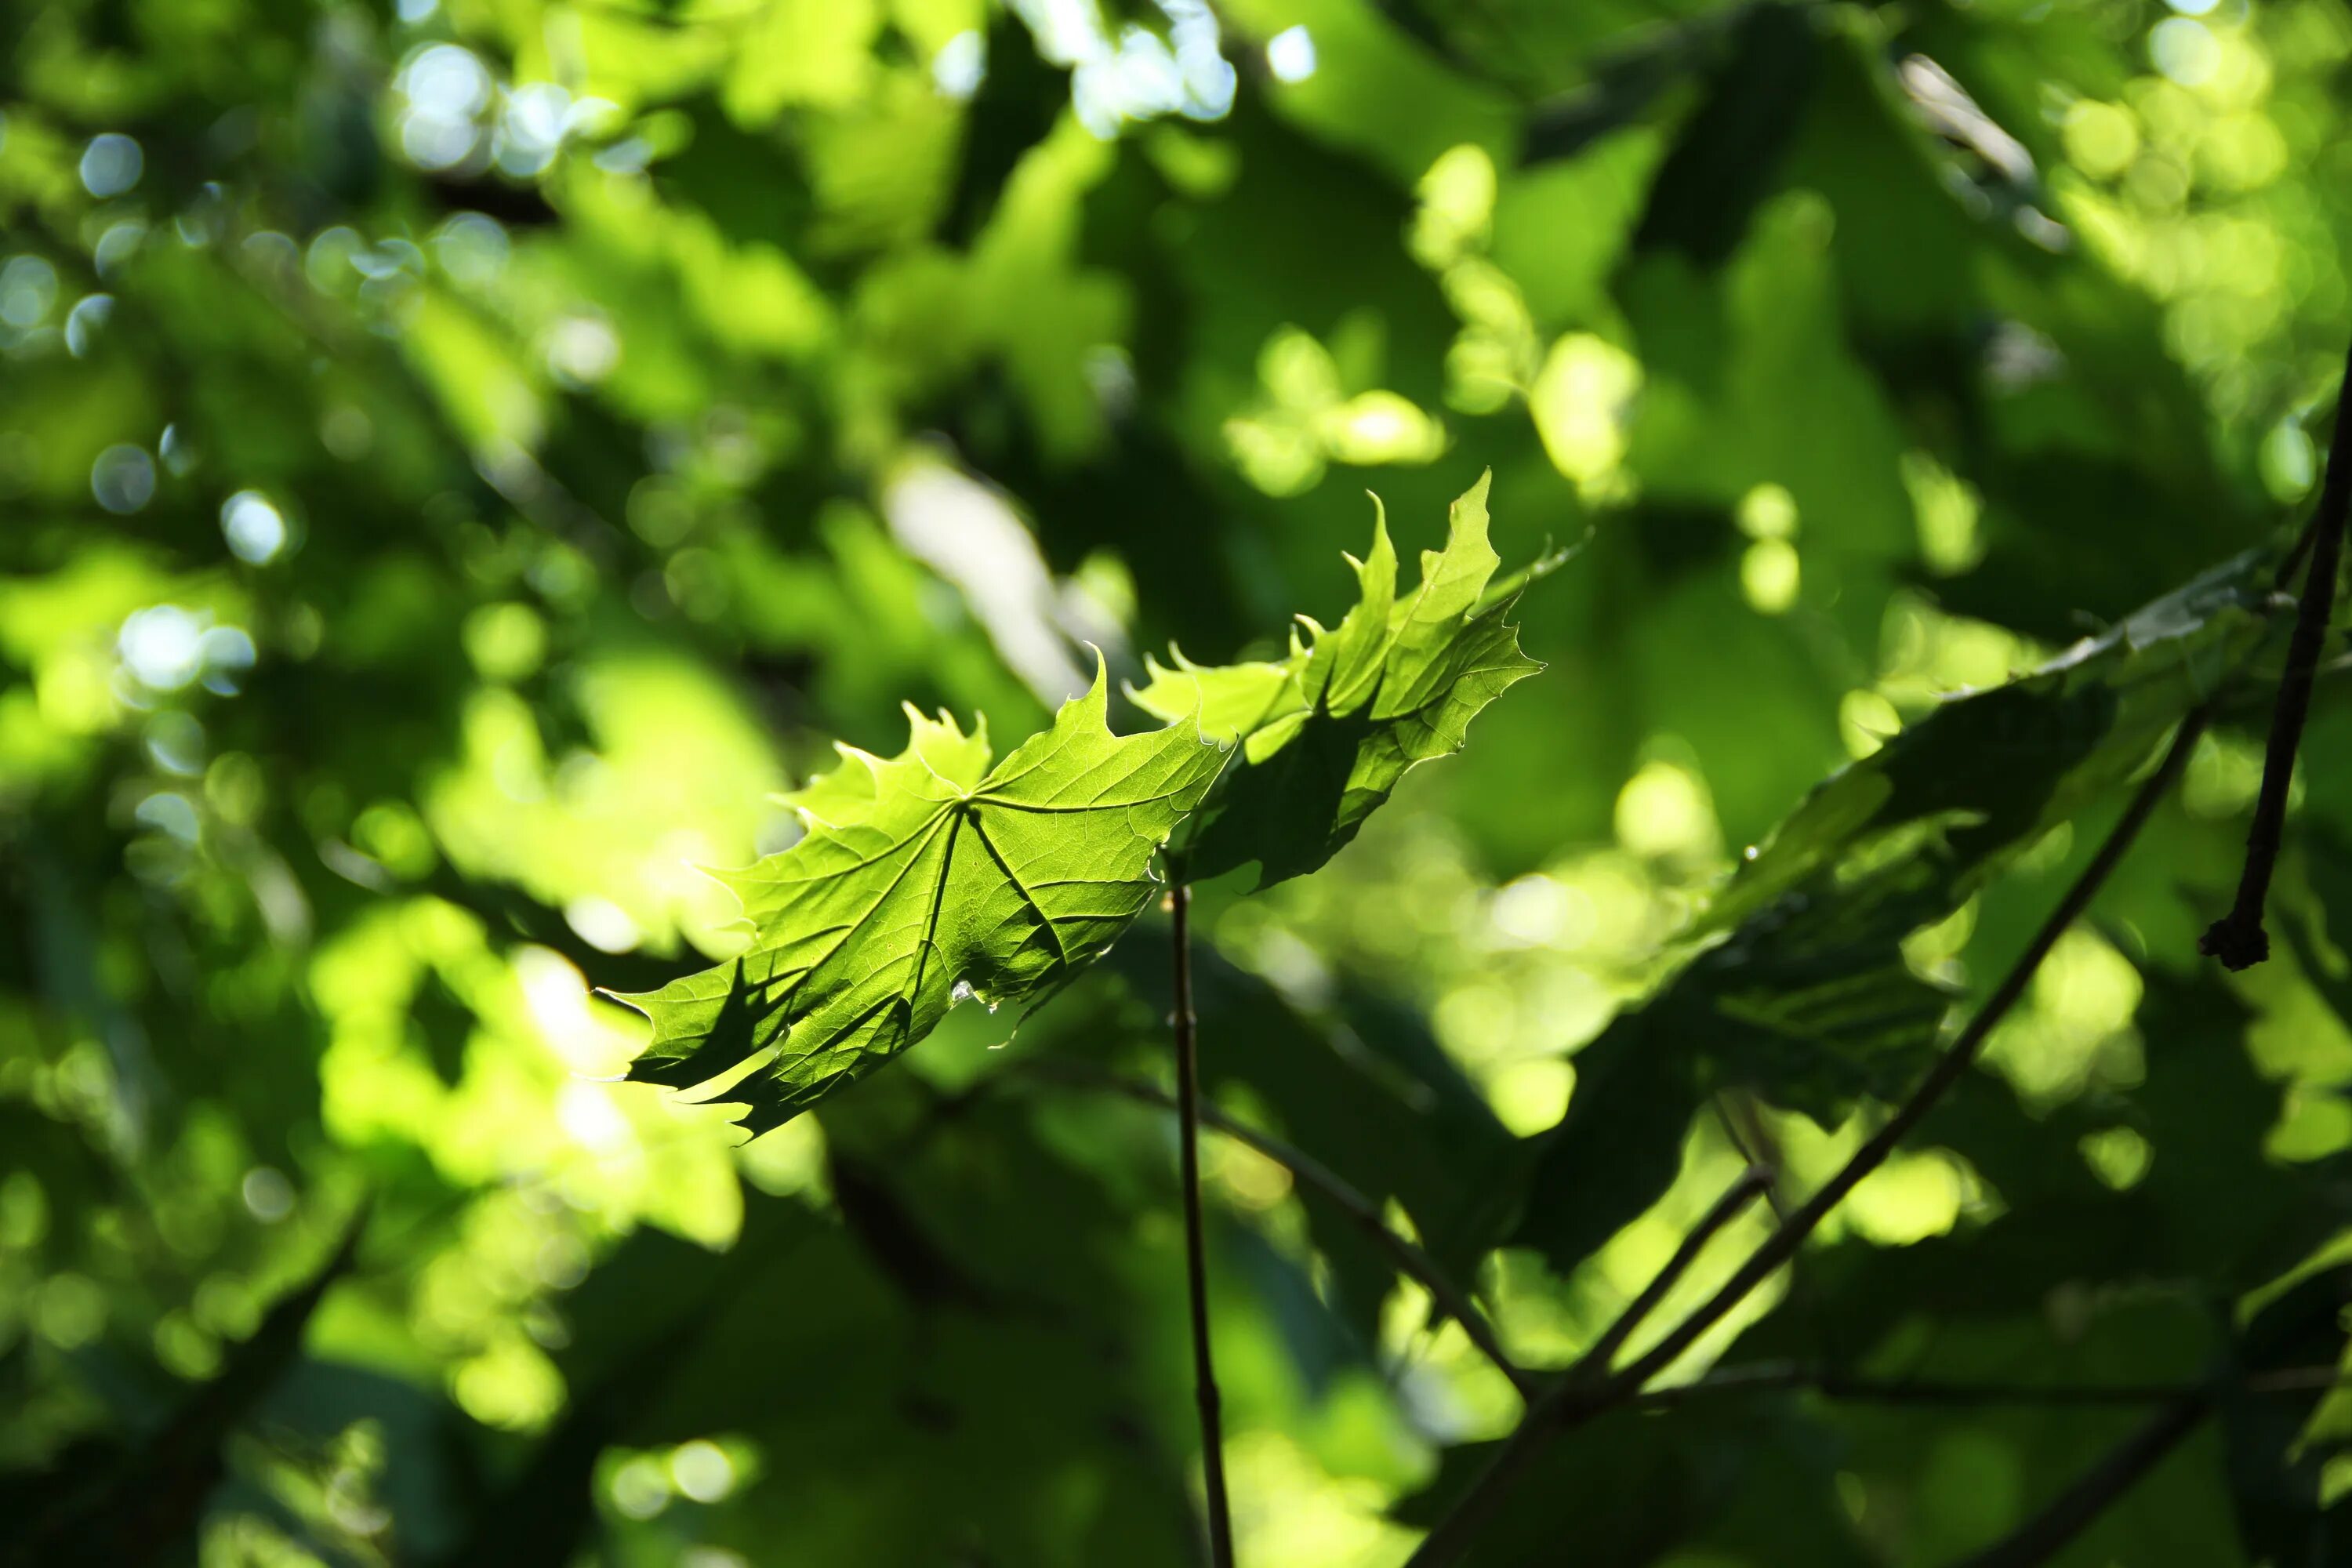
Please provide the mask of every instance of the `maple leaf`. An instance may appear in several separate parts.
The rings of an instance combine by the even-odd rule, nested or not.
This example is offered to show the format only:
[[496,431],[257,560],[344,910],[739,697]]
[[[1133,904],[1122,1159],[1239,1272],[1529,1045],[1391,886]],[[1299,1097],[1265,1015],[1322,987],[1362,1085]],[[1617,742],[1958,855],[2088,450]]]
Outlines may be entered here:
[[[1212,784],[1227,755],[1187,713],[1160,730],[1119,737],[1108,728],[1106,680],[1099,667],[1091,689],[991,770],[984,722],[967,736],[947,714],[931,721],[909,707],[909,745],[887,760],[842,745],[843,764],[786,797],[807,828],[799,843],[721,879],[741,899],[754,938],[740,956],[647,994],[616,996],[650,1017],[656,1032],[628,1077],[748,1103],[740,1121],[757,1135],[784,1122],[919,1041],[959,1002],[1034,1006],[1103,952],[1147,907],[1158,887],[1151,857]],[[722,1081],[756,1060],[738,1082]]]
[[1262,888],[1318,868],[1349,840],[1412,766],[1461,750],[1470,721],[1507,688],[1543,667],[1522,654],[1507,616],[1516,594],[1488,591],[1499,560],[1487,542],[1488,475],[1451,506],[1445,548],[1423,552],[1421,583],[1399,597],[1396,556],[1377,496],[1374,541],[1366,560],[1346,557],[1357,574],[1361,596],[1334,630],[1300,616],[1286,659],[1214,667],[1194,665],[1177,651],[1173,668],[1148,660],[1152,680],[1130,694],[1139,705],[1164,720],[1192,715],[1208,736],[1239,743],[1242,755],[1181,843],[1185,875],[1204,879],[1255,860]]

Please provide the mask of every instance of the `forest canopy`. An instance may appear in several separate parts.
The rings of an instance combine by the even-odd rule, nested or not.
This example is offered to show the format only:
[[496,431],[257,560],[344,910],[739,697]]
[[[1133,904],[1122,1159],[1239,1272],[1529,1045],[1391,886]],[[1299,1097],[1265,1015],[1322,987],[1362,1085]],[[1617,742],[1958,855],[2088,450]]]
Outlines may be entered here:
[[[1277,1568],[2292,1567],[2352,1562],[2352,723],[2333,610],[2345,495],[2323,500],[2352,317],[2352,10],[2323,0],[47,0],[0,14],[0,1565],[1231,1568]],[[2232,970],[2200,947],[2232,907],[2263,930],[2268,961]]]

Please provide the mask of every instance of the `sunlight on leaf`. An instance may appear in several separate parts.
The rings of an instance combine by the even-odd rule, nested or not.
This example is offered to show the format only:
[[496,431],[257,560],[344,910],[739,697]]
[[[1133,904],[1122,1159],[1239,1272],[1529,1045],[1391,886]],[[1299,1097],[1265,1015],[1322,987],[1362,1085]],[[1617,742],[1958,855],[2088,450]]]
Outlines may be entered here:
[[984,727],[967,737],[950,718],[927,719],[909,708],[910,745],[890,760],[843,747],[844,763],[789,797],[808,828],[800,843],[721,879],[740,896],[755,937],[740,958],[624,1000],[654,1020],[656,1035],[630,1077],[680,1089],[710,1083],[767,1056],[747,1077],[719,1091],[748,1105],[740,1121],[756,1134],[780,1125],[919,1041],[961,1000],[1034,1005],[1097,958],[1147,907],[1157,886],[1150,858],[1213,781],[1226,755],[1189,716],[1150,733],[1117,737],[1107,726],[1107,679],[1099,668],[1090,690],[1063,706],[1054,723],[990,770]]

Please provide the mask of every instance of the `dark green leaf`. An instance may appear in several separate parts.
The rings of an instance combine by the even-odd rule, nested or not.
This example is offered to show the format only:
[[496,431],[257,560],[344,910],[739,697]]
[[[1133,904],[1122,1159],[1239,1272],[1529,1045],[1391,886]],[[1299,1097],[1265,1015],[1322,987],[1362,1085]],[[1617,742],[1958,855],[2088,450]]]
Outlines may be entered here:
[[1170,721],[1194,714],[1204,734],[1240,744],[1242,757],[1182,847],[1187,874],[1203,879],[1255,862],[1261,888],[1315,870],[1354,837],[1367,815],[1386,800],[1408,768],[1461,749],[1470,721],[1502,691],[1541,667],[1519,653],[1508,601],[1492,602],[1486,593],[1499,561],[1487,542],[1486,477],[1453,504],[1444,550],[1423,552],[1421,584],[1402,597],[1397,592],[1397,558],[1380,511],[1371,552],[1355,567],[1361,596],[1334,630],[1302,617],[1285,660],[1218,667],[1151,665],[1152,680],[1132,695],[1145,710]]

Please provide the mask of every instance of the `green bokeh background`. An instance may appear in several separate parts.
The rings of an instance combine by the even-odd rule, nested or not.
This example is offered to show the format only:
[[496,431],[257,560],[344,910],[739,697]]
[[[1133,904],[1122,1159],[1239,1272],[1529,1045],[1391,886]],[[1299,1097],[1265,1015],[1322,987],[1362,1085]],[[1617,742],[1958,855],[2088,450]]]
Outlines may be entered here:
[[[0,1521],[54,1561],[315,1563],[1030,1565],[1192,1563],[1197,1480],[1169,1119],[1031,1068],[1076,1061],[1164,1079],[1161,926],[1020,1030],[973,1010],[824,1111],[740,1148],[722,1111],[614,1081],[644,1025],[592,990],[645,991],[740,946],[730,898],[704,875],[791,842],[778,792],[849,745],[898,751],[907,704],[982,717],[1007,750],[1105,661],[1124,680],[1172,644],[1207,662],[1280,648],[1293,613],[1337,616],[1380,495],[1408,561],[1483,469],[1506,564],[1577,552],[1522,601],[1523,643],[1544,661],[1319,876],[1253,898],[1246,875],[1202,889],[1204,1050],[1219,1102],[1332,1162],[1476,1287],[1522,1361],[1563,1365],[1638,1291],[1760,1138],[1801,1192],[1862,1141],[1888,1085],[1822,1087],[1651,1024],[1603,1035],[1684,963],[1723,879],[1823,777],[2247,548],[2276,542],[2315,485],[2352,311],[2352,15],[2336,0],[1916,0],[1902,5],[1460,0],[18,0],[0,26]],[[1980,1382],[2178,1382],[2271,1350],[2248,1323],[2335,1258],[2351,1138],[2352,715],[2323,680],[2265,968],[2232,980],[2196,965],[2195,932],[2226,904],[2260,768],[2262,693],[2229,710],[2097,912],[2064,939],[1947,1119],[1854,1194],[1804,1261],[1696,1352]],[[1796,1390],[1620,1416],[1566,1443],[1480,1563],[1935,1565],[2001,1537],[2132,1428],[2131,1409],[1874,1406]],[[1274,1163],[1212,1138],[1213,1274],[1242,1561],[1251,1568],[1393,1566],[1518,1405],[1506,1380]],[[2344,1562],[2331,1400],[2230,1410],[2059,1560],[2084,1568]],[[2052,902],[2120,796],[2107,788],[1902,947],[1911,977],[1979,994]],[[1952,776],[1957,821],[2018,783],[1996,747]],[[1580,1094],[1632,1149],[1562,1171]],[[356,1250],[308,1313],[273,1315],[365,1210]],[[1601,1101],[1577,1057],[1604,1037],[1637,1067]],[[2332,1365],[2344,1345],[2322,1300],[2289,1360]]]

